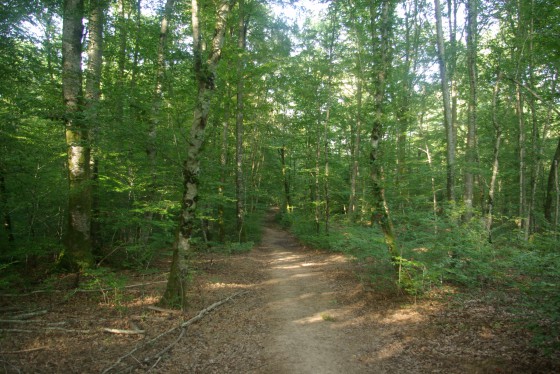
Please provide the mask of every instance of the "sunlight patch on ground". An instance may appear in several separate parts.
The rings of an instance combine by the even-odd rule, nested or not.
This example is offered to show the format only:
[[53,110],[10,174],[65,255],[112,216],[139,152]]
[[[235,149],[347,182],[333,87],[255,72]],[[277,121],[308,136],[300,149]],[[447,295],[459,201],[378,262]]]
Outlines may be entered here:
[[128,302],[125,302],[115,303],[115,307],[118,304],[128,307],[132,307],[148,305],[153,305],[158,303],[160,299],[160,296],[152,295],[154,296],[146,296],[139,298],[135,298],[135,299]]
[[235,283],[227,283],[218,282],[214,283],[211,283],[206,286],[210,289],[212,289],[231,288],[240,289],[247,289],[252,287],[252,285]]
[[391,314],[385,318],[383,318],[380,322],[389,324],[414,323],[419,322],[424,319],[417,311],[408,310],[403,310],[401,309]]

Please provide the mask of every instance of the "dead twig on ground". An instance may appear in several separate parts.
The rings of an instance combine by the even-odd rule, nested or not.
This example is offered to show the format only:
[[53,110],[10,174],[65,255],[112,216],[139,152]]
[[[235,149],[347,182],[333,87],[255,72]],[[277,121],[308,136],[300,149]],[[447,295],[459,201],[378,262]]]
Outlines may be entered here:
[[16,354],[27,353],[42,350],[49,348],[45,346],[46,347],[40,347],[28,349],[13,351],[6,351],[0,352],[0,355],[9,354]]
[[25,320],[38,316],[43,315],[48,313],[48,310],[40,310],[38,311],[25,313],[9,317],[8,320]]
[[28,330],[22,329],[0,329],[0,332],[26,333],[39,333],[43,331],[53,331],[67,333],[83,333],[85,334],[96,333],[99,331],[93,330],[68,329],[67,329],[59,327],[43,327],[39,329]]
[[[137,284],[129,285],[121,287],[103,288],[97,289],[74,289],[65,291],[76,293],[85,293],[100,292],[111,291],[117,288],[127,289],[151,285],[156,284],[166,283],[168,280],[160,280],[162,281],[157,281]],[[38,290],[27,293],[17,294],[0,294],[0,297],[22,297],[29,296],[41,293],[55,293],[64,292],[61,290]]]
[[[152,344],[164,336],[180,328],[184,330],[190,325],[191,325],[203,318],[207,314],[214,309],[238,296],[243,295],[249,291],[241,291],[226,298],[214,303],[208,307],[198,312],[196,316],[160,334],[143,344],[138,346],[119,358],[117,360],[114,364],[102,371],[102,374],[107,373],[116,368],[123,360],[132,355],[141,349]],[[177,343],[184,334],[182,330],[179,338],[155,356],[154,358],[160,357]]]
[[103,331],[115,334],[132,335],[140,335],[145,334],[145,331],[143,330],[130,330],[118,329],[108,328],[104,328]]
[[182,314],[182,311],[162,308],[155,306],[147,306],[146,308],[150,310],[156,311],[161,313],[176,314]]

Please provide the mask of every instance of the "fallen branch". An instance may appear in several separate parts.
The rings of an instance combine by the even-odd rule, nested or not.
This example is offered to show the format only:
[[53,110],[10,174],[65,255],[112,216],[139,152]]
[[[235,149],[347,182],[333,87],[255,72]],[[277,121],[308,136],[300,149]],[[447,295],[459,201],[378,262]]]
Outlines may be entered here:
[[242,291],[230,296],[227,298],[217,302],[213,304],[199,312],[196,316],[181,324],[180,327],[184,328],[196,322],[201,319],[207,314],[214,309],[223,304],[231,300],[235,297],[239,296],[248,292],[249,291]]
[[1,297],[22,297],[29,296],[42,293],[50,293],[63,292],[59,290],[36,290],[27,293],[15,294],[0,294]]
[[[37,324],[41,323],[42,324],[46,322],[42,320],[0,320],[0,323],[11,324]],[[59,322],[54,322],[46,323],[46,325],[51,326],[58,326],[67,324],[69,322],[63,321]]]
[[[132,356],[136,352],[145,347],[152,344],[159,339],[164,336],[180,328],[184,330],[188,326],[193,324],[203,318],[207,314],[214,309],[240,295],[247,293],[249,291],[241,291],[213,304],[206,308],[202,310],[194,317],[185,322],[166,331],[153,338],[144,344],[138,346],[130,351],[126,354],[118,358],[116,362],[112,365],[104,370],[103,370],[102,374],[108,373],[115,368],[126,358]],[[160,352],[162,355],[178,342],[183,335],[183,332],[181,332],[180,337],[173,343]],[[159,353],[154,357],[158,357]]]
[[59,327],[44,327],[40,329],[29,330],[21,329],[0,329],[0,332],[4,332],[27,333],[39,333],[43,331],[55,331],[67,333],[85,333],[83,334],[95,333],[99,331],[91,330],[68,329],[67,329]]
[[10,320],[24,320],[32,318],[38,316],[43,315],[48,313],[48,311],[46,310],[40,310],[33,312],[25,313],[7,318]]
[[[78,289],[68,290],[64,291],[65,292],[84,293],[98,292],[111,291],[116,288],[120,288],[124,289],[140,287],[149,285],[165,283],[168,281],[166,279],[161,281],[157,281],[138,284],[131,285],[120,287],[107,288],[95,289]],[[57,293],[62,292],[62,290],[37,290],[28,293],[16,294],[0,294],[1,297],[23,297],[41,293]]]
[[155,306],[147,306],[146,308],[154,311],[162,313],[175,314],[180,314],[183,312],[178,310],[167,309]]
[[47,349],[47,347],[36,347],[38,348],[33,348],[29,349],[14,351],[8,351],[0,352],[0,355],[9,354],[16,354],[27,353],[42,350]]
[[148,372],[155,368],[157,365],[161,360],[164,354],[168,351],[180,341],[183,336],[186,332],[186,328],[181,328],[181,331],[178,337],[170,344],[165,348],[156,354],[153,358],[149,359],[145,359],[146,363],[154,359],[157,359],[155,363],[151,366]]
[[108,328],[104,328],[103,331],[115,334],[132,335],[140,335],[145,334],[145,331],[143,330],[128,330],[118,329]]
[[166,283],[167,281],[168,280],[163,280],[161,281],[149,282],[145,283],[130,285],[120,287],[104,288],[87,290],[85,289],[79,289],[75,290],[76,293],[80,293],[99,292],[112,291],[119,288],[126,289],[139,287],[156,284]]

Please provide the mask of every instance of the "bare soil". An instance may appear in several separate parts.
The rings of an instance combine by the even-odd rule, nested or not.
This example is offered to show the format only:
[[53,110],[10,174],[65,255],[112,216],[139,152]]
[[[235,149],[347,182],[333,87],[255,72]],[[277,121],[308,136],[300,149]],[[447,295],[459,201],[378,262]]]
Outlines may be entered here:
[[[369,268],[342,255],[312,250],[303,247],[288,233],[270,223],[265,227],[262,243],[250,252],[236,255],[202,254],[192,262],[196,270],[190,294],[190,306],[186,312],[149,309],[155,305],[165,286],[165,273],[141,276],[128,273],[129,285],[134,287],[88,292],[73,292],[63,287],[69,280],[61,277],[55,290],[16,296],[4,295],[0,299],[0,373],[92,373],[99,372],[210,373],[551,373],[560,372],[560,361],[557,356],[545,356],[530,345],[531,334],[519,327],[514,316],[498,305],[476,297],[456,303],[442,295],[416,300],[389,292],[361,282]],[[241,292],[246,291],[209,311],[198,321],[182,330],[179,326],[212,304]],[[105,328],[145,332],[131,335],[106,332]],[[20,316],[26,312],[35,312],[35,316]],[[165,271],[167,264],[162,262],[161,269]],[[12,321],[19,315],[20,322]]]

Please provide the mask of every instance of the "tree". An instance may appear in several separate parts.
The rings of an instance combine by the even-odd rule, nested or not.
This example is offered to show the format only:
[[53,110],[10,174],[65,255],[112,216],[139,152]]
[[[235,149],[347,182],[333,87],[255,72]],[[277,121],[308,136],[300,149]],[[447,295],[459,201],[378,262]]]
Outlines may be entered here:
[[474,180],[473,169],[477,159],[476,152],[477,100],[477,37],[478,33],[477,26],[478,4],[477,0],[469,0],[467,3],[467,63],[469,83],[468,110],[468,121],[466,159],[466,167],[464,181],[465,187],[464,191],[465,219],[466,221],[470,220],[473,214]]
[[444,113],[444,122],[446,134],[447,154],[446,152],[447,170],[447,198],[450,202],[455,200],[455,140],[452,116],[451,104],[445,54],[441,9],[439,0],[434,0],[436,24],[437,52],[440,75]]
[[[374,118],[370,137],[371,149],[369,157],[372,187],[372,194],[374,210],[372,220],[380,225],[392,261],[399,275],[400,271],[399,260],[400,254],[392,221],[389,206],[386,199],[383,177],[383,170],[380,161],[380,144],[384,136],[384,128],[386,101],[386,88],[391,62],[391,40],[395,7],[396,3],[392,0],[383,0],[381,4],[381,16],[379,20],[379,44],[374,46],[376,53],[376,69],[374,73],[374,91],[372,95],[374,102]],[[371,7],[372,27],[375,27],[374,11]]]
[[[88,62],[87,66],[85,90],[85,98],[86,120],[89,125],[89,136],[90,142],[94,142],[100,126],[99,119],[99,104],[101,93],[100,86],[101,82],[103,47],[103,36],[104,14],[106,5],[104,0],[94,0],[90,2],[90,7],[88,23],[89,27],[89,41],[87,49]],[[92,160],[91,164],[92,168],[92,219],[91,226],[92,248],[92,252],[99,252],[101,245],[101,230],[99,226],[99,210],[98,187],[99,161],[94,152],[91,155]]]
[[187,302],[186,298],[188,267],[185,257],[190,249],[190,241],[195,223],[198,198],[200,154],[204,139],[205,131],[210,110],[210,100],[215,87],[217,65],[221,57],[226,27],[226,21],[233,4],[229,1],[224,1],[218,6],[213,36],[207,52],[203,47],[203,39],[200,12],[198,0],[192,0],[192,24],[194,69],[197,86],[197,100],[195,105],[187,152],[187,158],[183,164],[183,194],[179,226],[173,246],[173,256],[167,286],[161,302],[166,305],[179,305],[184,308]]
[[81,41],[83,30],[82,20],[84,13],[84,7],[83,0],[64,0],[63,27],[63,47],[62,51],[63,63],[62,78],[64,102],[66,110],[65,118],[67,151],[69,191],[68,212],[68,223],[65,242],[66,248],[62,258],[63,264],[73,270],[81,270],[92,265],[93,261],[91,237],[91,210],[90,157],[89,130],[84,120],[83,109],[82,74],[81,62],[82,48]]
[[235,174],[236,196],[237,236],[239,243],[246,240],[244,223],[245,215],[245,206],[244,202],[245,196],[244,192],[245,188],[243,173],[243,145],[244,123],[244,87],[245,81],[244,77],[245,71],[244,67],[245,63],[246,38],[247,30],[247,22],[245,14],[245,0],[238,0],[238,7],[239,11],[238,18],[238,39],[237,44],[238,50],[237,73],[237,86],[236,127],[236,165]]

